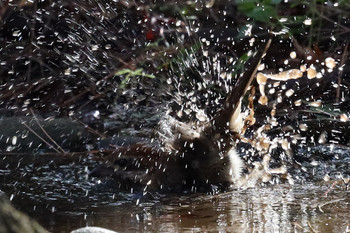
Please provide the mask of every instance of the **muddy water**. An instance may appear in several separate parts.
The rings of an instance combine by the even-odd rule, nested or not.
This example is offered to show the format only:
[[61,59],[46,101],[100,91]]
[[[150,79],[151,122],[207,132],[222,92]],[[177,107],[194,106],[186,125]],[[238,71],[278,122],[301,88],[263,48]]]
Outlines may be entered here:
[[[213,195],[202,194],[170,195],[149,194],[145,196],[138,193],[117,193],[113,180],[98,180],[89,178],[86,173],[95,163],[88,158],[77,156],[66,158],[55,156],[40,156],[9,155],[1,156],[0,171],[0,189],[6,193],[17,207],[36,219],[45,227],[52,232],[69,232],[74,229],[88,225],[103,227],[120,232],[262,232],[345,232],[349,229],[350,219],[350,192],[340,180],[331,190],[333,180],[327,182],[311,180],[292,185],[288,184],[277,184],[245,190],[235,190],[230,192]],[[342,164],[349,168],[348,155]]]

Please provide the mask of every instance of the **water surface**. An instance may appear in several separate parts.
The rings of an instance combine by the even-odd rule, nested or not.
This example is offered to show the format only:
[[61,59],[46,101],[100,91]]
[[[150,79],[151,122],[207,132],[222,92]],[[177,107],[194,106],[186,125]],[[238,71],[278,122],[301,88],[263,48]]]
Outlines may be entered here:
[[[200,194],[177,195],[173,194],[148,194],[119,192],[114,185],[114,181],[110,179],[99,180],[88,177],[86,172],[94,166],[94,161],[83,156],[64,157],[52,156],[7,155],[2,157],[0,174],[1,184],[0,190],[5,191],[17,208],[27,213],[36,219],[45,227],[52,232],[69,232],[74,229],[88,225],[102,227],[121,232],[255,232],[345,232],[349,230],[350,218],[350,191],[346,189],[346,185],[339,179],[335,185],[331,188],[336,179],[328,181],[308,180],[292,184],[275,184],[243,190],[235,190],[214,195]],[[349,168],[349,161],[343,160],[341,164]]]

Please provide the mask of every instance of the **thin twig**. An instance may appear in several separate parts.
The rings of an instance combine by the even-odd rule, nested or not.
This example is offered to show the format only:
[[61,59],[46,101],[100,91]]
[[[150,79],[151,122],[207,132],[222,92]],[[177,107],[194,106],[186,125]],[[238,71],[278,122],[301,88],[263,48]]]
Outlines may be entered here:
[[310,222],[308,220],[308,225],[310,228],[312,232],[317,233],[319,232],[317,231],[312,227]]
[[[322,14],[319,14],[320,17],[325,19],[330,22],[334,24],[335,22],[335,21],[326,16]],[[350,31],[350,28],[347,27],[341,24],[338,24],[339,27],[345,31],[348,32]]]
[[326,197],[329,192],[333,189],[337,182],[338,181],[334,181],[330,188],[323,194],[323,197]]
[[24,121],[20,118],[21,121],[24,126],[36,136],[51,148],[57,152],[58,153],[62,153],[62,152],[58,150],[54,147],[48,142],[38,134],[29,126],[27,125],[25,121]]
[[89,126],[83,122],[76,118],[73,119],[76,120],[78,122],[87,129],[88,129],[88,131],[92,133],[97,135],[98,136],[102,138],[106,138],[106,135],[102,133],[101,133],[94,129]]
[[79,98],[84,95],[90,92],[91,90],[90,88],[86,88],[86,89],[79,93],[75,95],[71,98],[67,100],[64,101],[60,106],[60,107],[64,107],[72,103],[73,102],[74,102]]
[[294,225],[299,228],[302,229],[304,229],[299,223],[295,222],[293,222],[293,226]]
[[320,204],[319,203],[318,208],[323,214],[324,212],[322,208],[322,207],[326,205],[331,204],[345,200],[344,198],[339,198],[341,199],[338,199],[326,202],[322,204]]
[[[106,155],[108,155],[119,152],[114,149],[105,149],[103,150],[91,150],[83,151],[67,152],[63,154],[61,151],[55,150],[57,152],[48,152],[40,153],[40,156],[62,156],[71,158],[75,157],[80,158],[82,154],[83,155],[88,155],[92,154],[93,155],[97,154],[102,156],[103,157]],[[27,152],[22,153],[16,152],[1,152],[1,155],[10,156],[20,156],[33,155],[30,153],[25,153]]]
[[66,153],[66,151],[52,138],[42,126],[39,121],[35,114],[34,113],[32,109],[30,109],[31,112],[37,124],[45,135],[49,138],[47,139],[50,139],[51,142],[55,144],[58,149],[63,153]]

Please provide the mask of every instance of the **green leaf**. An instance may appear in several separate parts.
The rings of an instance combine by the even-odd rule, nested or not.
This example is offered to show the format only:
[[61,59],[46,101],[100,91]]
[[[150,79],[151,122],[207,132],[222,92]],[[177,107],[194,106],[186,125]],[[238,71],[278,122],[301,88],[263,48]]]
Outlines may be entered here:
[[237,0],[236,3],[238,5],[243,5],[253,3],[255,4],[259,2],[259,0]]
[[276,7],[264,5],[266,6],[256,7],[250,12],[245,14],[249,17],[259,21],[266,22],[270,21],[270,19],[278,17],[277,16],[277,12],[275,8]]
[[238,10],[246,14],[253,11],[256,6],[256,2],[246,2],[248,3],[240,4],[238,6]]
[[271,4],[277,5],[280,4],[282,0],[271,0]]
[[136,77],[138,76],[150,78],[155,78],[155,76],[151,74],[144,73],[143,69],[141,68],[134,70],[127,69],[123,69],[116,72],[115,71],[115,75],[120,76],[125,76],[124,80],[121,83],[121,88],[125,88],[125,85],[129,82],[131,77]]
[[132,72],[132,70],[128,69],[124,69],[120,70],[116,72],[115,71],[115,75],[121,75],[128,74]]

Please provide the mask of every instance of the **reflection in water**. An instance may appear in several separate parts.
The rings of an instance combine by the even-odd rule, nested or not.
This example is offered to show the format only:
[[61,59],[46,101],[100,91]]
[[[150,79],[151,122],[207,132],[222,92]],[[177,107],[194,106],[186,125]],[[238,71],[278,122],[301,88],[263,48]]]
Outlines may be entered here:
[[[167,195],[149,194],[144,197],[140,194],[117,193],[112,180],[97,181],[86,177],[82,171],[89,165],[89,161],[81,161],[74,163],[60,159],[46,158],[49,162],[27,157],[28,161],[23,160],[18,165],[18,158],[3,157],[1,167],[6,163],[6,172],[0,172],[0,189],[13,198],[13,203],[19,208],[35,218],[51,232],[69,232],[74,229],[88,225],[102,227],[121,232],[201,232],[205,231],[226,232],[345,232],[349,223],[350,195],[344,184],[339,182],[324,196],[332,185],[333,181],[323,182],[312,181],[293,185],[281,184],[244,190],[238,190],[214,195],[200,194],[178,195]],[[343,164],[348,164],[347,160],[343,160]],[[136,205],[138,198],[140,202]]]
[[[286,186],[270,187],[240,191],[233,191],[228,193],[212,196],[203,195],[171,196],[164,197],[157,201],[150,201],[142,203],[137,206],[131,203],[117,206],[112,203],[107,205],[89,209],[85,212],[85,216],[79,215],[79,206],[76,213],[72,212],[62,212],[52,216],[53,222],[49,223],[45,220],[47,216],[36,216],[48,227],[54,232],[67,232],[74,228],[87,225],[104,227],[121,232],[199,232],[207,231],[224,232],[309,232],[314,230],[321,232],[345,232],[349,220],[348,213],[350,199],[348,191],[340,190],[335,191],[328,197],[322,197],[324,190],[327,190],[327,186],[314,186],[309,184],[305,186],[285,187]],[[340,202],[336,202],[323,207],[323,212],[317,207],[323,203],[340,198],[346,198]]]

